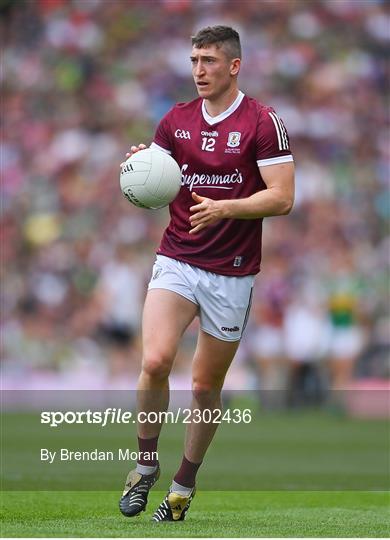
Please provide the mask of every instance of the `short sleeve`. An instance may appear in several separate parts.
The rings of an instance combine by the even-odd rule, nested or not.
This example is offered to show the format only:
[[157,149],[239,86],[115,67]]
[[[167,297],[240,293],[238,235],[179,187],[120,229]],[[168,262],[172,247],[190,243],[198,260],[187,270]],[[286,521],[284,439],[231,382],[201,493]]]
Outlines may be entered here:
[[157,127],[153,141],[151,145],[152,149],[154,147],[164,151],[171,154],[173,149],[172,144],[170,125],[170,110],[162,119]]
[[288,134],[283,122],[272,108],[268,107],[263,109],[259,115],[256,140],[256,158],[258,166],[264,166],[278,164],[293,161],[293,157],[291,152]]

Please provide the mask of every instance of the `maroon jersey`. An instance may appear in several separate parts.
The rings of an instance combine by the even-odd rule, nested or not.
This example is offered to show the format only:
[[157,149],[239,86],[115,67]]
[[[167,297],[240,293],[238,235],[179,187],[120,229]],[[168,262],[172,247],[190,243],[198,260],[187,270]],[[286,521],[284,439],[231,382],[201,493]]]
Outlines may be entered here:
[[240,92],[234,103],[225,111],[216,117],[209,117],[201,97],[190,102],[177,104],[164,116],[158,127],[151,147],[168,151],[178,163],[182,172],[182,186],[178,195],[169,207],[171,219],[165,231],[157,253],[179,260],[218,274],[240,276],[255,274],[260,270],[262,219],[225,219],[208,226],[198,233],[190,235],[189,208],[196,204],[190,195],[194,190],[198,195],[217,200],[244,198],[266,188],[258,167],[286,162],[293,160],[285,127],[272,108],[263,105]]

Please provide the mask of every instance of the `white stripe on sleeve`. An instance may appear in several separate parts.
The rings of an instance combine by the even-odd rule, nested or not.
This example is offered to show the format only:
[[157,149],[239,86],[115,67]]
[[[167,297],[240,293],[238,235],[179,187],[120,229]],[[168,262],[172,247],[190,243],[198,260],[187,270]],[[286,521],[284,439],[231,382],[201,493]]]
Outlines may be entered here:
[[257,160],[257,164],[259,167],[272,165],[289,162],[294,162],[293,157],[290,153],[290,155],[281,156],[270,158]]
[[154,142],[152,142],[150,146],[151,149],[159,150],[164,152],[170,155],[171,153],[171,151],[164,148],[160,146]]
[[281,139],[279,128],[279,126],[271,112],[268,113],[272,120],[274,124],[276,130],[278,141],[279,150],[282,150]]
[[286,131],[285,127],[281,119],[276,115],[275,115],[281,129],[282,135],[282,137],[285,143],[285,149],[287,150],[289,149],[287,132]]
[[288,150],[288,143],[287,134],[283,124],[282,123],[278,117],[274,112],[268,112],[269,115],[273,121],[276,130],[278,141],[279,146],[279,150]]

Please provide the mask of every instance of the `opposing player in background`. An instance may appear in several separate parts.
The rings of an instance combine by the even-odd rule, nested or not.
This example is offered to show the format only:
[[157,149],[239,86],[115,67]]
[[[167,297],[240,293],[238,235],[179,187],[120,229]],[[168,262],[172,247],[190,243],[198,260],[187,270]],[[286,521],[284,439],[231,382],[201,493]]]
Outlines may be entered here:
[[[294,195],[294,167],[286,129],[274,110],[245,95],[238,87],[237,79],[241,62],[241,48],[239,34],[230,27],[216,26],[202,29],[192,39],[192,73],[199,97],[192,102],[176,104],[161,120],[151,146],[172,155],[182,169],[182,188],[170,207],[171,219],[161,241],[144,305],[143,322],[143,363],[138,385],[138,411],[166,411],[169,403],[169,376],[182,334],[197,315],[200,319],[200,329],[192,366],[192,410],[221,409],[220,396],[226,373],[234,357],[249,315],[254,277],[260,270],[262,223],[264,217],[288,214],[292,208]],[[216,430],[217,423],[193,423],[187,425],[183,458],[167,495],[152,517],[156,521],[182,521],[195,494],[195,477]],[[156,454],[161,423],[138,423],[139,458],[136,469],[129,473],[120,503],[120,511],[127,516],[135,516],[145,509],[149,490],[160,476],[159,462],[151,457]],[[145,145],[131,147],[131,153],[143,150]]]

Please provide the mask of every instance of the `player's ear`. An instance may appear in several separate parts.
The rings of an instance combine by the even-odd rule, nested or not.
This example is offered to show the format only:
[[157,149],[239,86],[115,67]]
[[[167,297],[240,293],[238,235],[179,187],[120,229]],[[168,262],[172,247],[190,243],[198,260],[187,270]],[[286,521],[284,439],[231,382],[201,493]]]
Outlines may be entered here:
[[238,74],[240,69],[241,60],[240,58],[236,58],[231,61],[230,70],[230,74],[233,76]]

